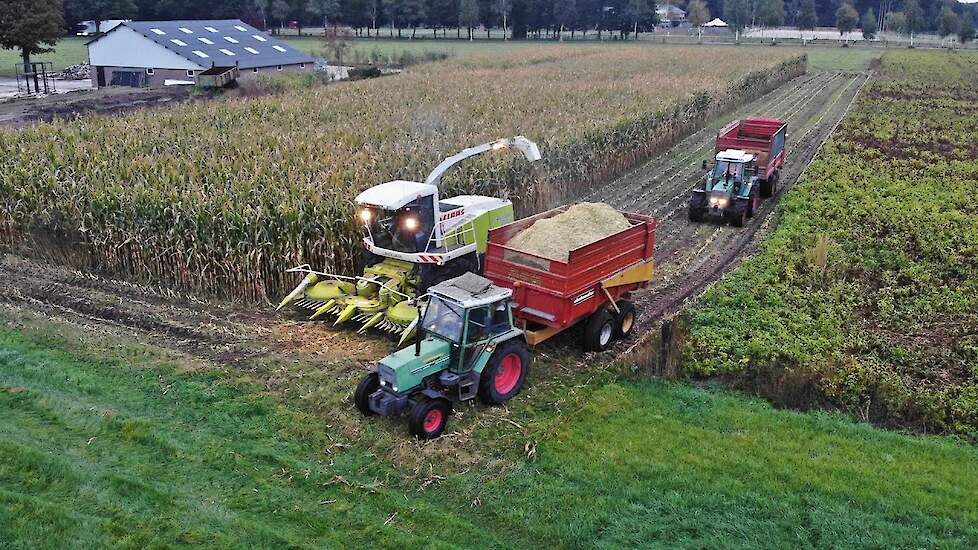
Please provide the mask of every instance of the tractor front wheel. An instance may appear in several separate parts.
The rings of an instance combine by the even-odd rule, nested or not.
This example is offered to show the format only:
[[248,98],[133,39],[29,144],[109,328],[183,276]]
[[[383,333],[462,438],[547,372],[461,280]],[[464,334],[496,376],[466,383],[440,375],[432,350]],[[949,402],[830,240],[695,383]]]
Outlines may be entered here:
[[586,350],[600,352],[605,350],[610,346],[615,329],[615,320],[606,308],[601,308],[587,319],[584,334],[584,345]]
[[619,312],[616,316],[615,321],[615,338],[627,338],[633,330],[635,322],[635,306],[630,300],[619,300],[616,304],[618,308]]
[[447,400],[424,398],[414,404],[410,411],[408,424],[410,432],[419,439],[427,440],[439,437],[444,431],[451,413],[451,405]]
[[377,414],[369,408],[369,396],[375,392],[380,386],[379,373],[373,372],[363,378],[357,387],[354,393],[354,403],[357,409],[365,416],[372,416]]
[[493,353],[480,376],[479,387],[479,397],[485,404],[499,404],[509,400],[520,392],[527,376],[530,358],[526,344],[521,340],[514,339],[501,344]]

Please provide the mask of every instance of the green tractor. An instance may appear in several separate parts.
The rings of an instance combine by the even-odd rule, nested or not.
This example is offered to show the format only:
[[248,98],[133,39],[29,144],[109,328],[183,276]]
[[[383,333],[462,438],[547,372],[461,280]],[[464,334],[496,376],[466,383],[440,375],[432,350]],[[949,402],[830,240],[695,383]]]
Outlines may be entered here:
[[467,273],[440,283],[428,289],[429,301],[419,325],[415,345],[400,350],[380,360],[376,368],[360,382],[354,393],[354,404],[364,416],[395,416],[407,410],[410,433],[423,440],[437,438],[444,430],[455,403],[479,397],[486,404],[505,403],[520,392],[527,376],[530,358],[524,332],[515,326],[511,306],[512,290],[493,285],[491,281],[473,273]]

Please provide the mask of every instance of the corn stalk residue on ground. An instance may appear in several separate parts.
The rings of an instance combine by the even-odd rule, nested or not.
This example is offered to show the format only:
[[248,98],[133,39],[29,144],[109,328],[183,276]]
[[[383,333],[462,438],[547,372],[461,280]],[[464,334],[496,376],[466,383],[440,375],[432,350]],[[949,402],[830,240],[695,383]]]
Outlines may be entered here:
[[278,296],[295,282],[282,269],[305,261],[327,270],[351,272],[359,259],[358,240],[350,199],[361,189],[391,179],[421,179],[441,158],[464,147],[505,136],[523,134],[539,142],[546,160],[533,167],[510,156],[478,160],[448,178],[446,192],[476,192],[511,197],[523,213],[555,205],[632,166],[686,134],[712,114],[729,109],[803,72],[805,60],[777,50],[755,50],[748,57],[736,49],[567,48],[531,49],[503,56],[468,57],[425,66],[391,79],[350,83],[262,98],[187,105],[111,118],[92,117],[0,133],[0,237],[7,245],[77,267],[163,283],[193,291],[259,300]]

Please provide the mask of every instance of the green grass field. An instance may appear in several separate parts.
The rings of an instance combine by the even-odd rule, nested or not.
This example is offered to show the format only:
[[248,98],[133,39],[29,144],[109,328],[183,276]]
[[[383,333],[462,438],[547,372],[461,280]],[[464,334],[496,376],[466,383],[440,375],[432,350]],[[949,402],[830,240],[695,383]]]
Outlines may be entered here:
[[[500,52],[545,46],[553,43],[530,41],[473,41],[448,39],[429,40],[381,39],[354,40],[345,59],[357,62],[380,59],[386,59],[398,62],[406,57],[421,60],[428,54],[459,56],[487,52]],[[813,70],[865,70],[871,60],[880,56],[880,50],[820,46],[797,49],[809,55],[809,67]],[[59,42],[54,52],[35,57],[40,61],[52,61],[54,70],[59,70],[68,65],[87,62],[86,39],[68,38]],[[296,48],[316,56],[324,55],[325,46],[322,40],[316,37],[297,37],[283,36],[283,40]],[[19,53],[13,50],[0,49],[0,77],[12,77],[15,73],[14,65],[20,61]],[[599,42],[565,42],[586,47],[603,47]],[[648,42],[637,42],[636,47],[670,47]],[[622,43],[613,42],[616,46]]]
[[[564,393],[587,392],[586,400],[561,400],[571,409],[553,435],[535,429],[560,406],[518,397],[509,407],[527,416],[525,444],[501,445],[485,429],[473,434],[486,454],[481,466],[453,467],[455,457],[435,458],[433,484],[421,483],[412,468],[394,464],[368,437],[388,424],[374,420],[363,441],[343,441],[330,427],[331,413],[314,418],[300,412],[302,396],[276,398],[235,370],[199,369],[149,348],[86,335],[68,326],[3,312],[0,316],[0,527],[0,540],[6,548],[174,547],[204,545],[224,547],[314,546],[427,547],[789,547],[974,547],[978,542],[978,452],[950,439],[888,433],[829,414],[804,414],[772,410],[767,404],[676,384],[621,379],[587,384],[587,374],[570,375],[560,384]],[[400,439],[410,453],[424,454],[424,446]]]

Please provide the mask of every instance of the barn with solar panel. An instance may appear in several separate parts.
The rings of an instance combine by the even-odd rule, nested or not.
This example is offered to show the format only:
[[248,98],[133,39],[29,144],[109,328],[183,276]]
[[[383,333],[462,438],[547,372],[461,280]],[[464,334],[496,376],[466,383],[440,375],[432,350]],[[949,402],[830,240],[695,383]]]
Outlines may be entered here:
[[314,71],[314,61],[312,57],[239,20],[226,20],[172,21],[126,21],[88,44],[93,83],[98,87],[117,85],[139,87],[195,83],[202,74],[206,77],[232,74],[240,79],[263,73],[270,74],[299,71]]

